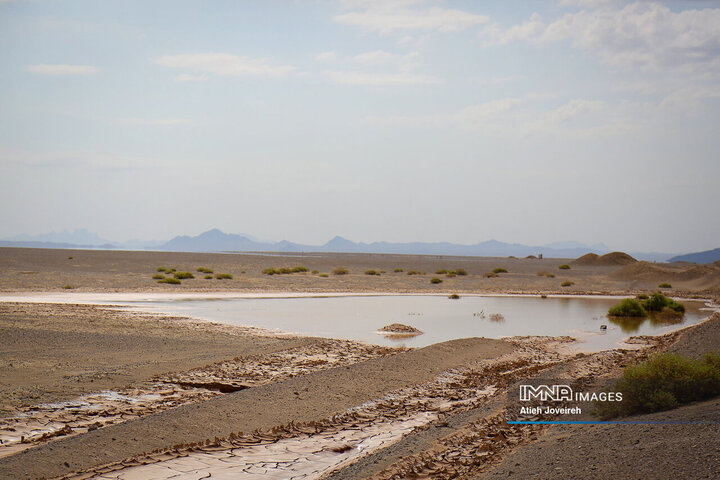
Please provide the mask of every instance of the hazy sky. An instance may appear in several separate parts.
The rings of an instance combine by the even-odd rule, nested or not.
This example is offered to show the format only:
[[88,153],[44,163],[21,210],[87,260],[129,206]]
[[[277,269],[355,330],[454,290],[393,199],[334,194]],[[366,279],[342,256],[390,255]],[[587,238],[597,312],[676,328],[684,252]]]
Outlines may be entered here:
[[338,234],[356,241],[449,241],[468,244],[490,239],[531,244],[573,239],[628,250],[694,251],[720,247],[720,2],[698,1],[673,2],[578,0],[548,2],[381,0],[316,1],[150,0],[0,0],[0,236],[86,228],[110,240],[161,239],[180,234],[196,234],[214,227],[271,239],[319,244]]

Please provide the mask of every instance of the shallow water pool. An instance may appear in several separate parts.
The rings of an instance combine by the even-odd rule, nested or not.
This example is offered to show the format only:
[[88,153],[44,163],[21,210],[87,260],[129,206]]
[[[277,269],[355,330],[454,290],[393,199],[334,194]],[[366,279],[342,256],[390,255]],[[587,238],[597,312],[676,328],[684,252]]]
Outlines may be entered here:
[[[456,338],[477,337],[497,338],[522,335],[571,336],[583,341],[577,348],[583,351],[597,351],[616,347],[627,337],[635,335],[657,335],[698,322],[709,315],[701,301],[686,302],[687,312],[684,317],[672,323],[659,321],[652,317],[622,320],[606,317],[608,308],[620,301],[616,298],[501,296],[464,296],[455,301],[445,296],[413,295],[388,295],[384,296],[357,296],[272,298],[177,299],[119,303],[148,311],[157,311],[199,318],[227,324],[258,327],[306,335],[355,340],[384,345],[404,345],[410,347],[420,347]],[[420,329],[424,334],[409,338],[377,334],[377,330],[390,323],[400,323]],[[607,326],[607,330],[600,330],[603,324]]]

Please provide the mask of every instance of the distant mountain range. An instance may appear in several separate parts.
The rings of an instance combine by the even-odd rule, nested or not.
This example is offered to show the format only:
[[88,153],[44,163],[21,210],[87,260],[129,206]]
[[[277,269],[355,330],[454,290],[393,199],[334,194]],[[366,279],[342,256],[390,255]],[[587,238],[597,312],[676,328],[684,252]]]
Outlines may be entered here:
[[705,251],[683,255],[675,256],[668,260],[670,262],[677,262],[681,261],[701,264],[712,263],[720,260],[720,248],[711,250]]
[[[196,236],[178,236],[166,243],[153,248],[153,250],[204,252],[218,251],[233,252],[294,252],[378,253],[393,254],[442,255],[463,256],[488,256],[503,257],[510,256],[523,257],[541,254],[546,257],[557,258],[575,258],[590,252],[600,254],[608,253],[610,249],[602,243],[589,246],[574,241],[553,243],[541,246],[534,246],[490,240],[471,245],[463,245],[446,242],[414,242],[404,243],[376,242],[370,243],[356,242],[337,236],[322,245],[314,245],[300,244],[287,241],[275,242],[264,242],[251,239],[244,235],[224,233],[216,228]],[[652,261],[664,261],[673,255],[665,253],[632,253],[637,258]]]
[[[464,245],[445,242],[412,242],[404,243],[376,242],[370,243],[356,242],[337,236],[323,245],[309,245],[290,242],[285,240],[278,242],[262,240],[247,234],[229,234],[215,228],[196,236],[177,236],[167,242],[134,240],[126,242],[109,242],[86,230],[81,230],[32,236],[22,235],[0,241],[0,246],[50,248],[78,248],[119,249],[196,252],[283,252],[290,253],[313,252],[408,254],[429,255],[521,257],[541,254],[546,257],[557,258],[576,258],[588,253],[604,254],[611,251],[605,244],[586,245],[575,241],[557,242],[540,246],[532,246],[491,240],[470,245]],[[639,260],[664,262],[673,257],[672,261],[694,255],[718,253],[720,249],[707,252],[680,256],[671,253],[655,252],[627,252]],[[702,256],[695,260],[685,260],[703,263],[706,257]],[[709,256],[711,262],[720,257]]]

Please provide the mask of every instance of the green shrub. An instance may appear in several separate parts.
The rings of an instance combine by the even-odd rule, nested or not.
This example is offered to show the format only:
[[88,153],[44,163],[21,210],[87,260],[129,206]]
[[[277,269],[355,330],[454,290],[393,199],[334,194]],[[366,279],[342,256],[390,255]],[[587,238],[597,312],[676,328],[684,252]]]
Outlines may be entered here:
[[164,267],[158,267],[157,270],[157,272],[162,272],[162,273],[166,272],[166,268]]
[[75,287],[69,284],[66,284],[61,288],[66,289],[74,289]]
[[349,274],[349,270],[347,268],[343,267],[337,267],[331,272],[335,275],[342,275]]
[[551,273],[549,273],[545,276],[547,276],[547,278],[555,278],[555,274]]
[[158,283],[175,284],[181,284],[181,280],[178,279],[173,277],[168,277],[170,278],[165,278],[158,280]]
[[508,272],[505,268],[499,267],[494,269],[493,268],[493,273],[497,274],[504,273],[508,273]]
[[465,276],[467,275],[467,271],[466,270],[462,268],[459,268],[455,271],[457,275],[461,276]]
[[213,277],[214,276],[209,274],[207,275],[206,275],[202,278],[207,279],[212,279]]
[[228,273],[217,273],[215,276],[215,278],[219,280],[228,279],[233,279],[233,275]]
[[151,277],[156,280],[157,280],[165,278],[166,277],[162,274],[158,273],[159,274],[155,274]]
[[452,294],[447,298],[452,299],[460,299],[460,296],[456,294]]
[[608,311],[608,315],[622,317],[642,317],[646,315],[646,312],[641,303],[635,299],[628,298],[622,300],[618,305],[611,307]]
[[266,268],[262,270],[262,273],[268,275],[272,275],[276,274],[276,270],[273,268]]
[[574,285],[574,282],[570,281],[564,281],[561,283],[561,287],[568,287]]
[[311,273],[314,274],[318,274],[319,272],[319,271],[315,269],[314,271],[313,269]]
[[70,260],[73,260],[75,258],[72,256],[68,256],[69,261]]
[[367,270],[363,273],[366,275],[376,275],[378,276],[382,274],[378,271],[374,270],[370,269],[372,270]]
[[558,268],[564,270],[572,269],[571,268],[569,264],[563,264],[558,267]]
[[672,285],[670,283],[664,282],[665,283],[660,283],[658,286],[658,288],[672,288]]
[[642,305],[645,310],[651,312],[660,312],[666,307],[678,313],[684,313],[685,309],[684,305],[673,300],[665,296],[658,292],[655,292],[647,299],[642,302]]
[[165,271],[165,273],[169,273],[168,274],[176,272],[176,269],[174,268],[167,268]]
[[621,378],[610,390],[622,393],[622,402],[597,402],[595,411],[601,418],[606,419],[642,413],[649,413],[671,409],[686,403],[707,399],[720,395],[720,354],[716,353],[707,354],[701,360],[687,359],[676,354],[664,353],[655,355],[642,363],[626,367]]
[[449,272],[445,269],[442,269],[435,271],[436,272],[434,273],[439,275],[448,273]]
[[650,297],[646,294],[640,294],[636,295],[636,298],[640,300],[645,300],[649,298]]
[[413,270],[411,270],[406,273],[408,275],[423,275],[426,273],[424,272]]
[[400,273],[404,271],[402,268],[395,268],[393,271],[396,273]]
[[431,285],[432,284],[437,284],[442,283],[442,280],[440,278],[434,277],[430,280]]
[[326,273],[321,273],[317,276],[324,278],[326,278],[330,276]]
[[190,272],[184,271],[180,271],[182,272],[175,272],[173,276],[177,279],[181,280],[186,279],[190,279],[195,278],[193,274]]
[[209,274],[211,274],[215,272],[211,269],[204,267],[199,267],[198,269],[197,267],[197,272]]

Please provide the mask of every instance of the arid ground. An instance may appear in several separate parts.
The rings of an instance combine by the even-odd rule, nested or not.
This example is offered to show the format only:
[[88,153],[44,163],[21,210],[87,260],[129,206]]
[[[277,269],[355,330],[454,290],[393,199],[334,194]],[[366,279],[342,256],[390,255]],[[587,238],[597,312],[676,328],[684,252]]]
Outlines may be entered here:
[[[720,317],[662,337],[635,339],[642,349],[575,354],[568,338],[461,339],[412,350],[380,347],[348,341],[289,336],[174,317],[160,317],[90,305],[0,302],[0,478],[375,478],[720,478],[720,424],[563,426],[507,425],[504,394],[514,382],[539,375],[582,382],[591,387],[619,374],[624,365],[667,349],[692,357],[720,348]],[[0,289],[3,293],[138,292],[374,292],[631,294],[656,290],[662,281],[671,284],[666,294],[719,301],[720,265],[658,265],[612,257],[599,261],[382,255],[307,254],[299,256],[19,249],[0,249]],[[717,421],[717,399],[633,420]],[[160,266],[196,274],[179,285],[159,284],[152,277]],[[305,266],[309,272],[275,275],[262,274],[265,268]],[[468,275],[446,276],[435,271],[461,269]],[[233,279],[216,280],[215,273],[230,273]],[[343,276],[331,273],[340,266],[350,271]],[[196,269],[213,269],[212,280]],[[498,267],[508,272],[485,276]],[[385,273],[366,276],[367,269]]]

